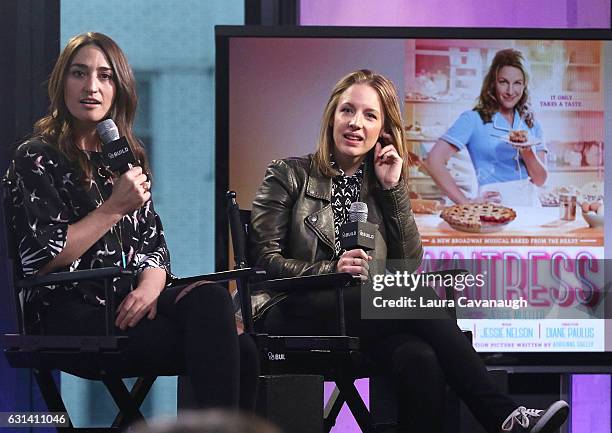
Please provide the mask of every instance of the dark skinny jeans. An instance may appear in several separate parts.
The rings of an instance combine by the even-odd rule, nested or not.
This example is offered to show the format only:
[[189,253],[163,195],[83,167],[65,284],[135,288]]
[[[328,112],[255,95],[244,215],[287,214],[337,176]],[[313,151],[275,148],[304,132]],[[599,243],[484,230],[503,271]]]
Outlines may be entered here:
[[[122,331],[115,327],[116,335],[127,335],[129,339],[117,362],[129,369],[141,368],[153,372],[186,372],[192,383],[197,404],[201,408],[240,408],[244,410],[254,410],[259,364],[257,349],[252,339],[247,335],[237,335],[231,298],[226,288],[214,284],[205,284],[192,290],[176,303],[175,299],[183,287],[166,288],[158,299],[157,314],[153,321],[144,316],[136,326]],[[104,335],[104,308],[83,303],[76,293],[54,293],[53,306],[43,310],[43,321],[46,333],[60,335]]]
[[[445,319],[367,320],[361,318],[360,293],[358,287],[345,291],[345,302],[347,335],[360,337],[362,351],[366,352],[375,361],[378,371],[390,375],[397,384],[399,432],[441,432],[444,424],[445,393],[447,384],[459,395],[487,431],[493,433],[498,433],[504,420],[518,406],[510,397],[498,391],[492,382],[483,362],[454,320],[441,311],[434,315]],[[294,294],[271,309],[265,318],[264,327],[270,334],[291,335],[323,335],[333,333],[337,331],[335,299],[333,291]]]

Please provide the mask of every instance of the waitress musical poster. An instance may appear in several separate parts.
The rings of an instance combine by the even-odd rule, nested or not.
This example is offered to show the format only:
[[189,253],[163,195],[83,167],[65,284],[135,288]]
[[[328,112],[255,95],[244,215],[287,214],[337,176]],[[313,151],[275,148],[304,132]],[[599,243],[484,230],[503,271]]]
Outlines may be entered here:
[[[565,259],[604,259],[604,128],[605,70],[604,47],[600,41],[556,41],[426,40],[406,40],[405,93],[406,136],[416,163],[411,167],[409,183],[415,216],[426,250],[426,259],[475,260],[510,257],[521,260],[561,258]],[[474,316],[460,320],[460,326],[474,330],[474,346],[482,351],[545,350],[605,350],[604,323],[602,313],[605,296],[587,301],[576,295],[581,289],[559,281],[560,287],[570,287],[567,297],[560,301],[558,287],[540,294],[557,313],[540,318],[519,317],[497,320]],[[529,299],[533,292],[533,281],[526,279],[518,291]],[[496,297],[514,296],[502,291]]]

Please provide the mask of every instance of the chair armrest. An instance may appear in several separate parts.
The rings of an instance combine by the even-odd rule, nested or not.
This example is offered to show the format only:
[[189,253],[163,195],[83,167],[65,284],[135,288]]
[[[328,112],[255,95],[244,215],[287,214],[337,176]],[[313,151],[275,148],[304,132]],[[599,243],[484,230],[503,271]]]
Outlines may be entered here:
[[251,285],[251,292],[262,291],[292,293],[306,290],[310,291],[315,290],[328,290],[339,287],[345,287],[357,284],[361,282],[360,278],[356,277],[349,273],[333,273],[329,274],[313,275],[268,280]]
[[97,352],[107,350],[117,350],[128,340],[128,336],[82,336],[50,335],[32,335],[10,334],[5,334],[0,336],[0,346],[10,350],[27,351],[58,350],[79,350],[83,352]]
[[345,314],[343,295],[343,288],[356,285],[362,282],[360,278],[349,273],[333,273],[329,274],[313,275],[306,276],[285,278],[269,280],[259,283],[253,284],[251,287],[252,292],[265,290],[269,292],[284,293],[288,294],[292,293],[317,290],[335,290],[336,294],[337,316],[337,326],[339,335],[346,335]]
[[228,271],[224,271],[173,280],[170,286],[186,285],[201,281],[218,282],[225,282],[233,280],[237,281],[238,294],[246,333],[253,333],[253,326],[251,314],[251,300],[248,280],[253,277],[265,277],[266,273],[265,270],[258,268],[244,268]]
[[185,285],[204,280],[214,282],[225,282],[238,279],[254,277],[256,276],[261,277],[265,276],[266,274],[265,270],[257,268],[244,268],[240,269],[227,271],[223,271],[195,276],[176,279],[171,282],[171,286]]
[[101,268],[86,270],[81,270],[66,272],[60,272],[52,273],[40,276],[29,277],[16,282],[15,286],[19,288],[29,288],[64,282],[71,282],[112,278],[122,276],[131,276],[136,275],[134,271],[124,269],[117,267],[104,267],[106,268]]
[[46,275],[30,277],[16,282],[15,287],[16,290],[23,289],[28,289],[45,285],[67,282],[72,282],[92,280],[105,280],[105,298],[108,301],[104,304],[105,312],[105,328],[107,337],[114,335],[113,320],[115,309],[113,298],[111,283],[113,278],[124,276],[134,276],[137,272],[117,267],[107,267],[102,268],[93,269],[51,273]]

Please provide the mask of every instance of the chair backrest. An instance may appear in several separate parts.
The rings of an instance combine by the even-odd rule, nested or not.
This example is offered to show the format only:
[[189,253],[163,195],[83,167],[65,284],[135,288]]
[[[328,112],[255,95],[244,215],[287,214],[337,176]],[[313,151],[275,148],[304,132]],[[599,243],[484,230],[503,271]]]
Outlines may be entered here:
[[248,267],[247,245],[250,223],[251,212],[248,210],[240,209],[238,205],[236,192],[232,191],[228,191],[226,195],[227,201],[227,211],[230,224],[230,228],[235,264],[237,269]]
[[[230,229],[236,269],[243,269],[248,267],[247,250],[247,245],[248,233],[250,222],[250,211],[240,210],[236,198],[236,192],[232,191],[226,192],[228,218],[230,223]],[[250,290],[242,283],[242,279],[236,282],[238,289],[238,294],[240,298],[240,305],[251,305]],[[250,308],[246,310],[240,307],[240,311],[246,332],[252,332],[254,327],[252,312]]]
[[15,185],[7,177],[3,177],[1,181],[0,190],[0,228],[3,232],[3,237],[4,243],[0,250],[6,251],[8,289],[7,294],[10,304],[14,306],[15,317],[19,334],[26,333],[24,306],[25,303],[22,290],[16,287],[15,283],[16,279],[20,279],[22,276],[21,261],[18,252],[16,240],[12,229],[11,212],[9,206],[10,197],[9,190]]
[[4,224],[4,233],[5,245],[2,246],[6,248],[8,261],[10,260],[11,268],[16,271],[18,276],[21,276],[21,262],[18,253],[16,240],[12,228],[12,220],[10,206],[9,208],[10,197],[9,193],[10,189],[14,187],[14,183],[6,177],[3,177],[1,181],[2,190],[0,197],[1,200],[2,224]]

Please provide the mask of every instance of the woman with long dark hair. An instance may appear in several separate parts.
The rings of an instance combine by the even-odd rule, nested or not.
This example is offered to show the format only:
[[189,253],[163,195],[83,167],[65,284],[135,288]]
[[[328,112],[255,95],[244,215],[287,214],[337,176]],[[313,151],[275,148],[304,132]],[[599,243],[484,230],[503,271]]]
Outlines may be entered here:
[[[58,58],[49,81],[50,108],[48,114],[36,123],[33,136],[19,147],[6,176],[14,186],[9,192],[8,209],[17,241],[24,275],[41,275],[49,272],[88,269],[110,266],[122,266],[136,272],[136,278],[121,277],[113,281],[116,332],[130,337],[119,361],[129,370],[160,372],[185,370],[193,385],[199,407],[253,407],[258,371],[258,358],[254,344],[247,335],[238,335],[230,296],[224,287],[208,284],[204,287],[167,287],[173,278],[170,272],[170,260],[160,219],[153,206],[150,173],[144,149],[134,135],[133,126],[137,103],[134,77],[124,53],[112,39],[100,33],[84,33],[71,39]],[[44,287],[27,298],[27,307],[37,323],[47,334],[80,335],[103,335],[105,323],[104,306],[107,301],[101,285],[87,282]],[[111,171],[102,158],[100,139],[96,132],[96,123],[112,117],[134,154],[138,164],[120,175]]]

